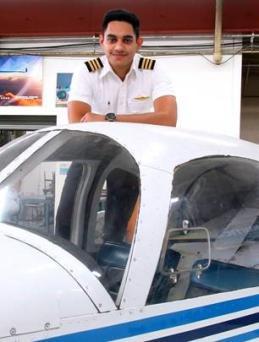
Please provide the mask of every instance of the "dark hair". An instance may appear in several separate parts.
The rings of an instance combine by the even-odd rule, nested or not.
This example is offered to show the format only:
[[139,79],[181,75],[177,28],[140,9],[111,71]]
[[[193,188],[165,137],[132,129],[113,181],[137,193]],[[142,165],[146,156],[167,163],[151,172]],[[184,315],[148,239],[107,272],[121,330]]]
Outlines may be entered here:
[[140,23],[138,18],[134,13],[121,9],[115,9],[107,12],[104,16],[102,24],[102,29],[104,33],[107,28],[108,24],[112,21],[121,21],[126,22],[132,25],[134,33],[135,33],[137,39],[139,37]]

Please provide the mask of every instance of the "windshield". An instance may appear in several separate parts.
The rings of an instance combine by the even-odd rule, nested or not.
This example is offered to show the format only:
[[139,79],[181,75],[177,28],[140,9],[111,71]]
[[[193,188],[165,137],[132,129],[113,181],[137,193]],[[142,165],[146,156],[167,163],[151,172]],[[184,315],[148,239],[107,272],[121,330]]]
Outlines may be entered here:
[[[126,149],[111,139],[99,134],[63,131],[46,142],[0,184],[0,221],[44,236],[53,242],[58,244],[85,263],[88,268],[100,276],[103,283],[112,296],[116,298],[121,284],[129,255],[132,238],[134,231],[130,231],[129,223],[139,196],[139,170],[135,161]],[[8,159],[8,151],[2,150]],[[136,216],[132,227],[135,228]]]

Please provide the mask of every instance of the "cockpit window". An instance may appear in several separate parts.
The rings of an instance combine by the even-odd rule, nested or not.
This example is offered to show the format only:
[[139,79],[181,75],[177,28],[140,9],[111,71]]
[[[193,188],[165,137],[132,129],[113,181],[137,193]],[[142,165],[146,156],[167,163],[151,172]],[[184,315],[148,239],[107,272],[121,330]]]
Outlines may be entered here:
[[259,280],[259,162],[237,157],[215,156],[194,160],[175,168],[172,189],[170,211],[164,244],[156,274],[153,282],[148,301],[150,303],[156,303],[200,296],[258,286]]
[[122,282],[131,246],[128,229],[128,224],[139,196],[139,170],[137,164],[127,150],[113,140],[99,134],[64,131],[50,140],[27,160],[0,185],[0,221],[9,224],[43,235],[52,241],[61,245],[78,258],[98,277],[115,300]]

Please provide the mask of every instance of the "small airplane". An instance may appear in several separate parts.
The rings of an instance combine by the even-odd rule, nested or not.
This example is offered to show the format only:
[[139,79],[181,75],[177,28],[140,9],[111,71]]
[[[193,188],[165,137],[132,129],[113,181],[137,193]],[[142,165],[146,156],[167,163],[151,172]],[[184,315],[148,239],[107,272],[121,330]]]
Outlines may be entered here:
[[28,71],[28,70],[26,67],[25,69],[19,70],[0,70],[0,73],[27,73]]
[[0,341],[202,341],[259,341],[259,146],[239,139],[152,125],[99,122],[51,127],[25,135],[0,148],[0,277],[1,281],[0,302]]

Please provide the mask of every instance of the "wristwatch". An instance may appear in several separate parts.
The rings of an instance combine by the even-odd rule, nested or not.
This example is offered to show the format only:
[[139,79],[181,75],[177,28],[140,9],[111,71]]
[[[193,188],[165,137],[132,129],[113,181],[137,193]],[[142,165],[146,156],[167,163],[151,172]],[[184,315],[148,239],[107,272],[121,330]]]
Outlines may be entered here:
[[105,115],[105,120],[110,121],[111,122],[116,121],[117,117],[116,119],[116,114],[112,112],[110,112]]

